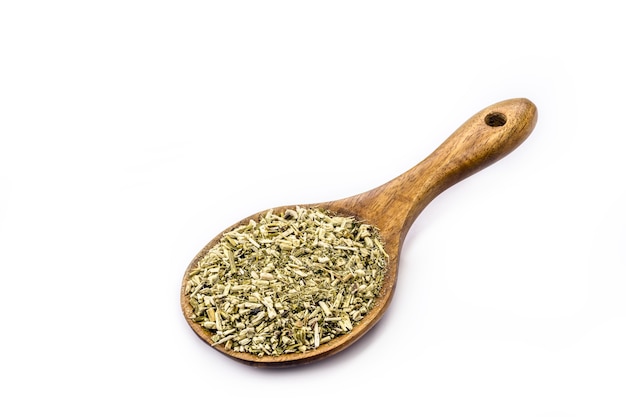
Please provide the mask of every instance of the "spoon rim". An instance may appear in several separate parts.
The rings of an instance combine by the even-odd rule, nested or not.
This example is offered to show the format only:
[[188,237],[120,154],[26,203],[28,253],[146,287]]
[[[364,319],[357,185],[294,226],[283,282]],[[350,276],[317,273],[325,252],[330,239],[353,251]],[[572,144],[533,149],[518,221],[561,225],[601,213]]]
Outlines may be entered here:
[[363,336],[380,320],[390,304],[396,285],[399,250],[390,252],[386,250],[389,246],[387,238],[389,234],[382,230],[380,237],[389,257],[381,288],[371,308],[357,324],[347,333],[338,336],[325,343],[321,344],[316,348],[303,352],[289,353],[277,355],[257,355],[250,353],[233,351],[220,344],[215,344],[211,339],[212,333],[191,319],[192,308],[185,290],[191,272],[210,249],[216,245],[223,235],[239,226],[246,224],[251,220],[257,220],[271,210],[278,213],[297,207],[306,208],[317,208],[329,211],[331,215],[349,216],[360,222],[366,223],[376,227],[376,225],[363,218],[349,212],[328,208],[343,200],[320,203],[310,203],[280,206],[260,211],[244,218],[228,227],[218,234],[199,251],[189,264],[184,273],[180,293],[180,301],[185,319],[196,335],[202,340],[221,353],[239,362],[258,367],[286,367],[308,363],[336,354],[346,349]]

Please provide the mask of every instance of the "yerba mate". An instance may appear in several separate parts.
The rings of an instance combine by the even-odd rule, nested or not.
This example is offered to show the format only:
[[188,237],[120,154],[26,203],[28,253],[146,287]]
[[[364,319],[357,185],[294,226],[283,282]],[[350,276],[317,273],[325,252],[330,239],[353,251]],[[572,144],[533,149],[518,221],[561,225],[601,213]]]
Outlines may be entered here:
[[190,272],[184,291],[192,311],[188,317],[212,334],[211,339],[214,344],[236,352],[245,352],[260,356],[304,352],[314,349],[340,335],[350,332],[371,309],[380,290],[387,268],[388,258],[376,228],[349,217],[338,216],[320,209],[296,207],[280,213],[266,212],[257,221],[252,220],[225,233]]

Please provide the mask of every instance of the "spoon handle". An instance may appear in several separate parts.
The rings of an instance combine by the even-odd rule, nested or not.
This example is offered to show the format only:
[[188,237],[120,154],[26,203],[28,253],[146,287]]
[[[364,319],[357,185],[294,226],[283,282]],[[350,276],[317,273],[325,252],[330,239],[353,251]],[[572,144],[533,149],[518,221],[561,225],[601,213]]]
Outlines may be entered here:
[[417,165],[394,179],[372,190],[353,197],[355,213],[369,219],[392,235],[400,236],[401,242],[413,223],[422,210],[437,196],[446,189],[499,160],[519,146],[531,133],[536,123],[537,113],[535,105],[526,98],[506,100],[492,105],[477,113],[462,125],[432,153]]

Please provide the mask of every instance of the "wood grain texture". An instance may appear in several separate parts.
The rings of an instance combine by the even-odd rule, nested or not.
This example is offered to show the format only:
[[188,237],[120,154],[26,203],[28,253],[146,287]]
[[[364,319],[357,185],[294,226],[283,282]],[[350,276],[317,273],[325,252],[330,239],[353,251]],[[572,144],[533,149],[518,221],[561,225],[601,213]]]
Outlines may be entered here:
[[[350,215],[379,228],[389,259],[389,268],[380,294],[374,307],[350,333],[336,338],[312,351],[301,353],[259,357],[251,354],[230,351],[219,345],[213,347],[225,355],[249,365],[283,367],[303,364],[318,360],[340,352],[355,342],[377,323],[389,305],[396,285],[401,248],[407,233],[422,210],[438,195],[453,185],[497,161],[515,149],[530,135],[537,121],[537,111],[535,105],[526,98],[507,100],[494,104],[478,112],[461,126],[433,152],[414,167],[388,182],[372,190],[343,199],[315,204],[297,204],[302,207],[319,207],[344,215]],[[206,253],[222,237],[220,233],[196,255],[185,272],[181,290],[181,305],[187,322],[198,336],[210,345],[211,334],[188,318],[191,312],[184,290],[189,273]],[[241,224],[247,223],[251,219],[258,219],[265,210],[242,220],[224,231],[228,231]],[[274,207],[275,212],[280,212],[293,206]]]

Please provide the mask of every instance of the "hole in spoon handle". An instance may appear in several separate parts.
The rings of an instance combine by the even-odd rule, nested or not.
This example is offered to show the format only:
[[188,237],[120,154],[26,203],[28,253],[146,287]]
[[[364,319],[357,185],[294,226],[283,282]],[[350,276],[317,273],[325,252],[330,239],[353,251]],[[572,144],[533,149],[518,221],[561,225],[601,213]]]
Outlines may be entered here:
[[537,114],[535,105],[527,99],[511,99],[487,107],[469,119],[462,125],[430,155],[416,167],[419,175],[416,179],[417,193],[420,194],[420,199],[433,198],[449,187],[483,169],[507,155],[519,146],[529,135],[536,124]]
[[435,197],[448,188],[504,157],[520,145],[531,133],[536,123],[537,113],[535,105],[527,99],[521,98],[507,100],[494,104],[482,110],[469,119],[445,140],[439,147],[420,163],[408,171],[372,192],[373,206],[382,208],[394,216],[373,213],[375,217],[386,223],[385,227],[400,233],[402,240],[419,214]]

